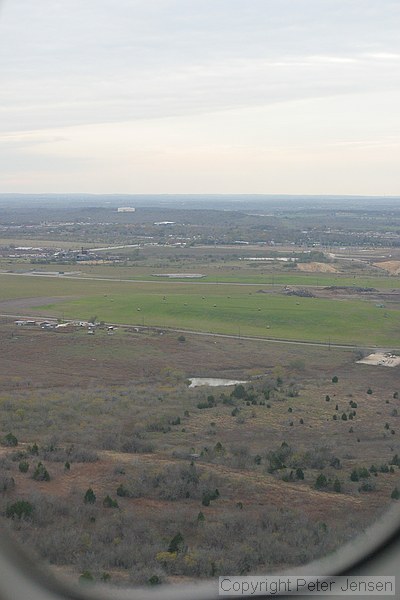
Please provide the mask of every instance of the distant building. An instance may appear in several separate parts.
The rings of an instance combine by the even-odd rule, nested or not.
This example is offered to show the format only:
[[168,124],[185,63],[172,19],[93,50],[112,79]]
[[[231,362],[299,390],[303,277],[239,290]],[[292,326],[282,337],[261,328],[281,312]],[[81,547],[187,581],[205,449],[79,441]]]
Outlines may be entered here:
[[133,207],[118,207],[117,212],[121,213],[126,212],[135,212],[136,209]]

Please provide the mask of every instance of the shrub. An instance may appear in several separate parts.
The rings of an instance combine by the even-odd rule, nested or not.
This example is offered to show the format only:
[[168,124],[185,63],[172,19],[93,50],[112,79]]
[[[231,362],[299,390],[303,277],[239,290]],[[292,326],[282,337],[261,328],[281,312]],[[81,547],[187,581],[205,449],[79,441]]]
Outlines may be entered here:
[[91,572],[87,570],[83,571],[79,578],[79,582],[84,583],[89,583],[94,582],[94,578]]
[[152,575],[148,580],[148,584],[152,586],[159,585],[162,583],[162,582],[159,576],[157,575]]
[[373,392],[371,388],[369,388],[368,387],[367,394],[371,395]]
[[331,461],[330,462],[330,466],[331,466],[336,469],[341,469],[341,462],[339,458],[337,457],[332,457]]
[[315,484],[315,488],[318,489],[326,488],[328,484],[328,483],[327,479],[325,475],[321,473],[317,478]]
[[365,479],[370,477],[370,473],[368,469],[365,467],[358,467],[360,468],[353,469],[352,474],[351,472],[350,479],[353,481],[358,481],[361,479]]
[[332,383],[336,383],[338,382],[338,378],[336,375],[332,377]]
[[350,475],[350,480],[354,482],[355,482],[359,481],[359,477],[358,472],[355,468]]
[[96,502],[96,496],[92,488],[88,488],[84,496],[84,503],[93,504]]
[[171,553],[176,553],[183,552],[184,548],[184,539],[181,533],[179,531],[172,539],[168,547],[168,552]]
[[104,499],[103,502],[103,506],[106,508],[118,508],[118,504],[116,500],[112,499],[108,494]]
[[391,493],[391,498],[396,500],[400,499],[400,492],[398,488],[396,486]]
[[203,493],[202,500],[202,505],[205,506],[209,506],[211,501],[216,499],[220,496],[218,489],[214,490],[216,491],[206,491]]
[[9,518],[28,519],[32,516],[34,508],[32,504],[27,501],[23,500],[19,500],[11,505],[8,505],[6,509],[6,517]]
[[292,450],[289,445],[285,442],[283,442],[278,450],[268,453],[267,457],[269,461],[268,473],[272,473],[277,470],[281,469],[286,468],[286,464],[285,464],[292,454]]
[[32,478],[38,481],[49,481],[50,479],[50,475],[45,466],[40,462],[39,462],[36,467],[33,473]]
[[10,432],[4,437],[3,444],[6,446],[10,447],[14,447],[18,445],[18,440],[15,435],[14,435]]
[[122,497],[130,497],[130,491],[126,488],[125,488],[123,484],[120,484],[117,489],[116,492],[117,496]]
[[21,461],[19,464],[19,468],[20,472],[25,473],[28,471],[29,467],[29,463],[26,461]]
[[182,343],[186,341],[186,340],[185,336],[181,335],[178,337],[178,341]]
[[347,417],[348,418],[346,413],[342,413],[341,419],[344,421],[347,421]]
[[325,399],[328,403],[330,400],[330,396],[328,395],[326,395]]
[[13,490],[15,487],[15,481],[13,477],[10,477],[3,475],[1,476],[0,477],[0,492],[5,492]]
[[399,467],[400,467],[400,459],[398,455],[396,453],[396,456],[395,454],[389,464],[391,465],[395,465]]
[[297,468],[296,471],[296,478],[299,480],[304,480],[304,473],[302,469],[301,468]]
[[333,485],[333,490],[337,493],[341,493],[341,483],[338,478],[336,478]]
[[244,399],[246,396],[246,391],[243,385],[241,384],[237,384],[239,385],[235,385],[235,387],[231,394],[231,396],[232,396],[238,399]]
[[375,491],[375,484],[368,482],[363,482],[359,488],[358,491],[361,492],[368,492]]
[[32,446],[28,446],[28,452],[32,455],[38,455],[39,453],[39,448],[37,444],[35,442]]

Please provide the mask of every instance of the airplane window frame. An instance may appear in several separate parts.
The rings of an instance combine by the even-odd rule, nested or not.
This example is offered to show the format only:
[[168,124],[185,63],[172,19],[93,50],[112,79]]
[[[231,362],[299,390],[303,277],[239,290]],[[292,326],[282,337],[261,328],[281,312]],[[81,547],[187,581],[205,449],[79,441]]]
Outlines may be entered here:
[[[113,598],[117,600],[151,600],[157,598],[161,600],[210,600],[218,597],[218,578],[199,581],[192,585],[163,585],[156,588],[142,588],[138,587],[122,588],[99,584],[73,585],[64,580],[58,580],[51,570],[35,564],[28,554],[27,550],[21,546],[6,533],[0,525],[0,600],[83,600],[93,598],[99,600]],[[400,569],[400,504],[392,503],[381,520],[372,524],[365,534],[361,534],[353,541],[341,547],[332,555],[294,569],[287,569],[283,574],[290,575],[332,576],[336,575],[395,575]]]
[[[100,584],[81,586],[57,579],[51,570],[35,564],[24,549],[4,532],[0,530],[0,600],[66,600],[107,600],[111,598],[118,600],[210,600],[218,598],[218,579],[199,581],[192,585],[163,585],[156,588],[145,588],[141,587],[119,588]],[[399,505],[391,505],[380,521],[374,523],[362,534],[333,553],[309,564],[273,575],[314,576],[367,576],[378,575],[395,576],[400,566],[400,516]],[[246,599],[254,596],[241,596]]]

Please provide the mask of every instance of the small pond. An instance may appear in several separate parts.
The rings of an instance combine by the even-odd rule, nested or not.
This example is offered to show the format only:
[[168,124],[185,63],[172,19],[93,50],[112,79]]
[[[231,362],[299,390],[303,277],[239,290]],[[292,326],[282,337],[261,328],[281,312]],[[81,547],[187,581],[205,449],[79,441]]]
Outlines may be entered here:
[[213,378],[189,378],[190,383],[189,387],[192,388],[202,386],[208,386],[212,387],[223,386],[230,386],[240,384],[244,384],[248,382],[244,381],[234,380],[229,379]]

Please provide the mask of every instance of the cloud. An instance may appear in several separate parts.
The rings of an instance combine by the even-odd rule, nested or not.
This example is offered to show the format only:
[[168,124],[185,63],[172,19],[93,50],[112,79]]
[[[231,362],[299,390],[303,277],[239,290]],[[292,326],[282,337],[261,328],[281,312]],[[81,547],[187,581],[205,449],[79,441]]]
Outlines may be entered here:
[[[110,145],[122,156],[126,176],[114,162],[112,168],[119,181],[130,182],[130,159],[139,164],[144,153],[147,172],[164,172],[163,159],[180,185],[173,161],[182,161],[194,178],[199,161],[210,169],[210,185],[217,181],[219,155],[227,178],[230,166],[246,165],[243,181],[252,179],[252,165],[257,165],[257,182],[262,182],[262,158],[278,152],[283,175],[303,154],[319,161],[322,175],[330,170],[329,160],[341,161],[339,147],[345,147],[346,155],[388,148],[400,132],[398,105],[400,86],[400,6],[397,0],[269,0],[106,0],[40,0],[10,0],[4,4],[0,22],[0,163],[6,178],[7,168],[31,178],[36,169],[46,181],[46,169],[51,167],[65,185],[74,180],[100,185],[96,169],[102,172],[101,184],[106,185]],[[205,157],[207,153],[214,158],[215,173]],[[172,174],[164,184],[172,186]]]

